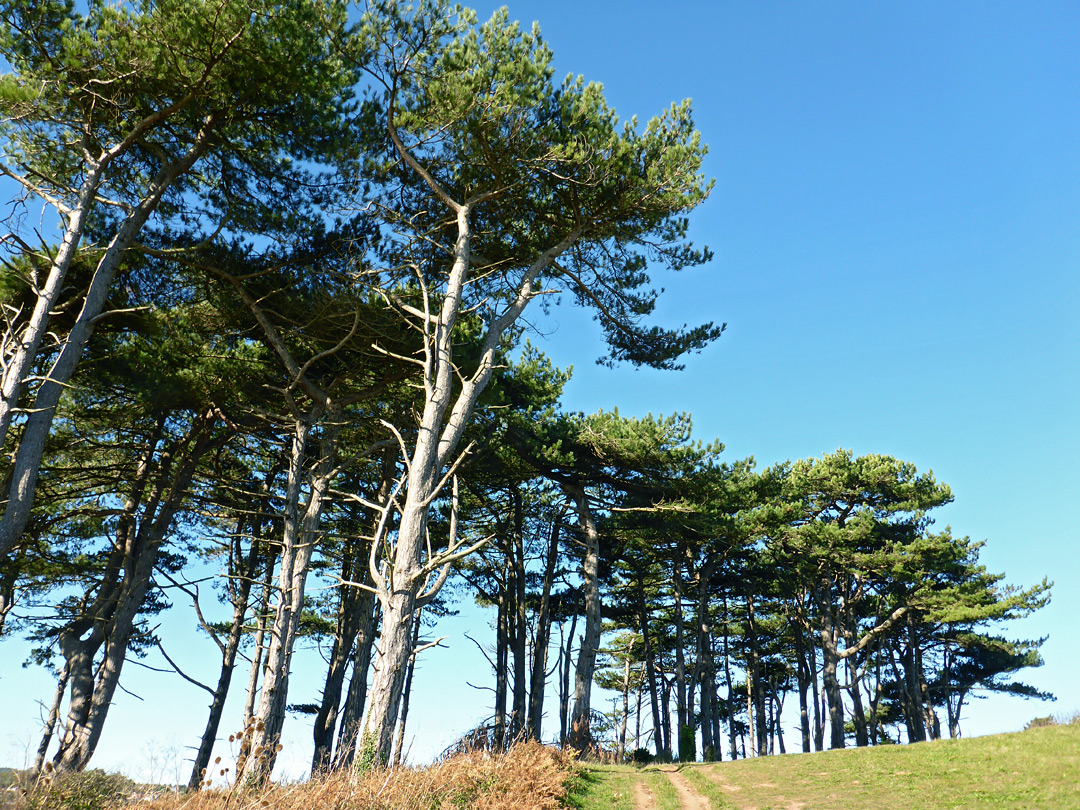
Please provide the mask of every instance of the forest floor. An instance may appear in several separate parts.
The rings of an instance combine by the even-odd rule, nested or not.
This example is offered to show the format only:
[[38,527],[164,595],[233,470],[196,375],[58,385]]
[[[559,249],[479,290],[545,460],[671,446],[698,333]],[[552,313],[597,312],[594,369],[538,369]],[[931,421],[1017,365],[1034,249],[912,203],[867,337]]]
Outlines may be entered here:
[[579,810],[834,810],[961,810],[975,809],[1080,810],[1080,724],[1033,729],[1019,733],[967,739],[761,758],[709,764],[661,765],[644,768],[587,765],[570,796],[570,806]]

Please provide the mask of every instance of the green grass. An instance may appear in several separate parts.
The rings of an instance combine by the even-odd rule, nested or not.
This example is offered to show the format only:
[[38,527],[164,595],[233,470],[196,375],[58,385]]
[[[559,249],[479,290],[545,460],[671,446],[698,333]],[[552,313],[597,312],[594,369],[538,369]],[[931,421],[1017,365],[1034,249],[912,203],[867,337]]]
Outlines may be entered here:
[[[1080,810],[1080,724],[1033,729],[1020,733],[953,741],[946,740],[907,746],[886,746],[802,755],[790,755],[684,767],[681,773],[719,810],[779,810],[796,806],[808,810],[1006,810]],[[587,767],[579,779],[588,785],[595,802],[570,805],[585,810],[633,808],[633,778],[647,778],[659,803],[663,791],[655,777],[667,778],[658,771],[635,772],[631,767]],[[675,804],[659,804],[663,810],[679,806]]]
[[567,799],[567,805],[575,810],[635,810],[634,784],[640,778],[637,770],[628,766],[614,766],[590,763],[583,766],[572,782]]
[[678,793],[666,775],[656,770],[649,769],[641,772],[640,777],[648,786],[656,803],[657,810],[681,810],[681,804]]
[[705,769],[701,766],[692,765],[683,769],[683,774],[691,786],[707,798],[716,810],[727,810],[740,806],[732,803],[731,798],[718,786],[717,782],[707,776]]

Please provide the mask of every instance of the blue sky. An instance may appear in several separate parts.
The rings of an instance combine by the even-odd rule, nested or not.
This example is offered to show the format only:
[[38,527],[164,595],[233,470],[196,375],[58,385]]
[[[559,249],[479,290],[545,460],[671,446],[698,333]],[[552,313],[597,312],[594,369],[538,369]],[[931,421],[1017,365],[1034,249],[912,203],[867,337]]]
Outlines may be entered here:
[[[754,455],[761,466],[845,448],[898,455],[952,485],[957,501],[939,512],[939,523],[986,542],[982,561],[1020,586],[1055,580],[1052,605],[1010,630],[1020,637],[1048,636],[1045,666],[1025,679],[1061,697],[1055,705],[992,697],[969,708],[964,726],[966,735],[1016,730],[1034,715],[1080,709],[1075,683],[1080,661],[1072,623],[1080,613],[1078,533],[1072,512],[1080,486],[1080,381],[1080,6],[1070,3],[927,3],[557,2],[511,2],[511,18],[540,22],[560,74],[572,72],[603,83],[609,101],[621,115],[646,119],[676,100],[692,97],[699,128],[711,151],[705,168],[717,181],[712,196],[693,216],[693,238],[717,251],[712,264],[668,279],[658,317],[667,322],[727,321],[727,333],[678,373],[601,368],[593,362],[603,351],[598,330],[582,314],[559,309],[533,340],[560,365],[575,365],[565,405],[584,412],[617,407],[625,414],[691,412],[698,438],[723,440],[731,459]],[[484,614],[470,609],[442,629],[450,649],[425,652],[411,714],[415,757],[427,758],[486,713],[487,694],[457,682],[486,683],[483,663],[463,632],[483,633]],[[148,725],[137,700],[121,695],[94,764],[144,768],[148,739],[161,751],[194,743],[205,719],[205,696],[175,679],[131,668],[124,676],[148,697],[166,689],[175,699]],[[6,642],[0,654],[4,691],[47,699],[52,691],[33,671],[19,670],[17,647]],[[19,709],[0,734],[0,761],[20,761],[36,713]],[[310,734],[298,720],[286,732],[286,749],[301,764],[310,756]],[[320,666],[310,657],[294,681],[294,700],[312,699]],[[204,665],[191,647],[192,668]],[[495,6],[477,8],[485,19]]]

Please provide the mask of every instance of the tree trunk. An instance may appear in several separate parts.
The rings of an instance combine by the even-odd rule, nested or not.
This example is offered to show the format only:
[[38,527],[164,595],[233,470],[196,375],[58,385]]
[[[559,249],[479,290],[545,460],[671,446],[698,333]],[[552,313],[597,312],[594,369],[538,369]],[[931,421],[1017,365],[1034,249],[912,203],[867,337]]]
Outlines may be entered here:
[[527,645],[528,641],[526,603],[527,587],[524,536],[524,514],[521,493],[516,487],[513,492],[514,524],[512,539],[511,575],[512,593],[508,614],[514,679],[512,709],[509,726],[510,742],[515,742],[523,736],[525,726],[527,699]]
[[[185,497],[199,460],[214,445],[212,433],[217,416],[211,411],[193,425],[187,437],[175,443],[155,460],[161,430],[149,443],[140,462],[139,471],[116,529],[116,542],[107,567],[106,580],[90,608],[64,628],[58,636],[58,643],[70,672],[70,695],[65,732],[52,763],[57,770],[79,771],[86,767],[96,748],[120,676],[137,617],[151,584],[159,549]],[[97,652],[103,651],[101,661],[96,661]]]
[[422,609],[417,611],[417,616],[414,624],[413,647],[413,653],[409,662],[402,699],[402,705],[396,740],[393,763],[395,767],[401,766],[404,755],[404,750],[407,721],[413,679],[418,656],[416,650],[419,644],[420,620]]
[[354,760],[366,702],[368,677],[378,621],[375,614],[378,609],[375,593],[363,590],[362,600],[358,608],[360,620],[355,643],[351,678],[342,712],[333,764],[333,768],[345,768],[350,766]]
[[643,639],[646,667],[646,678],[649,691],[651,712],[653,720],[655,744],[658,758],[663,759],[669,759],[671,751],[665,734],[660,709],[658,693],[656,682],[657,670],[654,652],[649,633],[650,617],[646,604],[644,584],[639,582],[638,614],[639,624]]
[[536,740],[541,738],[544,696],[547,674],[547,663],[551,624],[550,607],[550,597],[558,558],[559,538],[562,520],[567,508],[565,503],[556,514],[552,526],[546,557],[539,609],[537,614],[529,697],[527,731],[530,738]]
[[808,754],[811,750],[811,734],[808,701],[808,692],[812,675],[807,659],[807,652],[801,622],[792,622],[793,636],[796,661],[796,673],[800,712],[800,729],[802,752]]
[[508,620],[505,593],[499,595],[496,624],[496,652],[495,675],[496,679],[495,694],[493,739],[495,749],[499,751],[505,750],[506,744],[508,681]]
[[574,638],[579,615],[575,612],[572,617],[569,634],[565,646],[560,652],[563,666],[560,675],[560,746],[564,747],[568,744],[569,728],[570,673],[572,668],[572,655]]
[[854,656],[847,658],[847,665],[850,684],[849,692],[852,698],[852,717],[855,733],[857,747],[866,747],[870,744],[865,711],[862,700],[861,691],[861,681],[859,676],[857,663]]
[[728,605],[728,598],[725,594],[723,602],[724,608],[724,634],[723,655],[725,675],[727,686],[728,720],[728,728],[731,751],[731,760],[738,759],[737,741],[735,722],[735,709],[736,703],[733,682],[730,665],[730,620],[731,616]]
[[35,776],[40,775],[44,766],[45,758],[55,732],[64,695],[66,691],[69,678],[69,669],[66,662],[59,675],[53,701],[50,707],[42,737],[36,753],[33,768]]
[[675,597],[674,605],[675,615],[675,685],[676,707],[676,740],[680,762],[689,762],[697,759],[693,750],[693,731],[689,724],[691,709],[687,704],[684,625],[682,591],[682,573],[680,565],[676,565],[673,574]]
[[828,701],[828,707],[830,734],[830,748],[837,749],[845,747],[844,710],[838,672],[838,666],[840,659],[838,646],[839,630],[836,625],[833,606],[829,598],[829,587],[822,584],[819,588],[819,635],[823,657],[822,676],[824,691]]
[[591,691],[596,660],[601,638],[601,611],[599,587],[599,537],[587,495],[583,488],[570,493],[576,501],[580,526],[585,546],[582,569],[582,586],[585,610],[585,629],[575,672],[574,699],[570,721],[569,742],[572,748],[583,752],[593,744],[591,729]]
[[618,756],[620,761],[624,761],[626,757],[626,746],[627,728],[629,716],[629,700],[631,665],[631,657],[633,645],[632,639],[625,650],[624,670],[622,688],[622,710],[620,718]]
[[[333,743],[347,668],[351,659],[355,659],[353,651],[356,644],[366,641],[368,645],[366,655],[370,657],[370,625],[374,599],[373,585],[368,564],[371,550],[370,543],[354,539],[343,556],[341,574],[342,582],[358,582],[358,585],[341,584],[335,631],[327,673],[313,728],[314,748],[311,773],[325,772],[334,766]],[[392,491],[394,469],[396,465],[396,448],[389,448],[383,458],[379,488],[375,500],[379,504],[387,503]],[[378,526],[378,516],[368,510],[364,517],[374,537]],[[360,681],[364,681],[366,690],[367,662],[360,661]],[[361,631],[364,625],[369,626],[366,634]]]
[[268,551],[264,561],[261,595],[256,614],[256,630],[245,700],[241,738],[237,760],[238,765],[246,760],[251,750],[251,732],[255,726],[254,718],[266,649],[266,634],[271,614],[270,601],[274,591],[273,583],[277,560],[277,553]]
[[[292,654],[302,609],[308,569],[314,550],[325,497],[329,489],[334,468],[338,437],[342,426],[341,409],[335,402],[323,410],[318,408],[295,420],[286,491],[280,574],[278,580],[278,599],[266,659],[258,708],[255,712],[250,755],[236,768],[243,782],[261,786],[268,780],[275,764],[286,707]],[[309,476],[309,495],[302,517],[299,508],[309,437],[317,420],[326,413],[322,427],[318,457]]]
[[[191,167],[212,143],[217,119],[211,116],[206,119],[186,153],[176,161],[164,165],[151,183],[139,205],[131,211],[120,225],[98,263],[93,275],[82,307],[59,353],[37,391],[16,450],[8,499],[0,524],[0,557],[6,556],[22,534],[29,519],[42,458],[58,402],[71,379],[106,301],[114,277],[126,252],[170,185]],[[25,383],[25,373],[34,360],[38,348],[47,328],[47,323],[34,321],[33,334],[24,334],[4,376],[2,408],[0,412],[0,442],[10,424],[11,414]],[[77,247],[82,227],[80,218],[72,236],[58,254],[47,285],[54,281],[54,273],[62,279],[67,268],[56,262],[70,261]],[[47,317],[51,304],[40,300],[38,304]]]

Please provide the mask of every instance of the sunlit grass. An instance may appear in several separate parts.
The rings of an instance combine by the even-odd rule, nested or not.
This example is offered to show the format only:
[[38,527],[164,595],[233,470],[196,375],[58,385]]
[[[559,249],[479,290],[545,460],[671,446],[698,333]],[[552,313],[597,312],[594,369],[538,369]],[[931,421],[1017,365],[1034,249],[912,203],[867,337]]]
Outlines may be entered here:
[[[707,765],[688,765],[679,769],[687,781],[708,799],[715,810],[778,810],[798,807],[807,810],[1004,810],[1080,810],[1080,724],[1035,728],[1021,733],[902,746],[885,746],[801,755],[776,756]],[[678,799],[662,771],[651,768],[641,772],[629,767],[586,765],[576,784],[586,789],[576,793],[572,807],[584,810],[633,808],[634,779],[647,779],[659,810],[676,810]]]
[[864,810],[871,807],[887,807],[891,810],[935,810],[979,808],[1045,808],[1049,810],[1080,810],[1080,726],[1059,726],[1020,733],[962,740],[775,757],[723,763],[701,768],[700,774],[714,780],[732,807],[779,808],[799,804],[815,810]]

